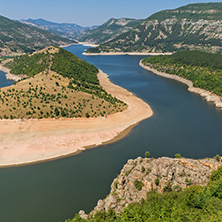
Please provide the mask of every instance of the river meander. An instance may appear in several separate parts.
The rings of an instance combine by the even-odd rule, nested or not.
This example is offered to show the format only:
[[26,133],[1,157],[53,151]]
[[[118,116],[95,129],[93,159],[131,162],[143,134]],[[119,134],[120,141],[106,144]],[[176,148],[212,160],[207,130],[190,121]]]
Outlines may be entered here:
[[[5,222],[24,222],[28,221],[37,222],[51,222],[64,221],[65,218],[73,217],[81,208],[88,212],[95,206],[98,200],[104,198],[109,192],[111,183],[128,159],[140,156],[144,156],[145,151],[150,151],[151,155],[155,157],[164,156],[174,157],[175,153],[179,153],[183,156],[192,158],[211,157],[217,154],[222,155],[222,112],[199,96],[191,93],[186,90],[187,86],[176,81],[157,76],[141,68],[138,64],[140,60],[146,56],[83,56],[82,53],[87,47],[80,45],[67,47],[66,49],[96,66],[109,75],[112,82],[121,86],[129,90],[148,103],[154,111],[154,115],[150,118],[142,122],[131,131],[128,136],[114,143],[88,150],[78,155],[48,162],[35,164],[27,166],[0,169],[0,221]],[[0,87],[6,86],[13,83],[4,79],[4,73],[0,71]]]

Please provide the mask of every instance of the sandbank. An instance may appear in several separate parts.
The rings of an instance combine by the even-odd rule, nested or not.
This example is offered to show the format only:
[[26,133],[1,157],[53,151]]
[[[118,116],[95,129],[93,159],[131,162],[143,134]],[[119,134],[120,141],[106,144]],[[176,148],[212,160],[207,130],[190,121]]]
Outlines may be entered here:
[[46,119],[8,120],[0,120],[0,167],[5,167],[21,165],[50,160],[79,153],[87,148],[97,146],[117,138],[121,139],[121,133],[126,134],[126,130],[143,120],[152,116],[153,112],[149,105],[129,91],[111,82],[106,74],[101,71],[99,71],[98,76],[100,83],[106,91],[124,102],[128,105],[128,108],[122,112],[112,114],[107,117],[87,118]]
[[198,94],[204,98],[206,100],[210,102],[213,102],[216,107],[221,108],[222,108],[222,99],[221,97],[206,90],[199,88],[193,87],[193,82],[184,78],[180,77],[176,75],[164,73],[157,70],[148,66],[144,65],[141,60],[139,64],[141,67],[158,75],[164,77],[176,80],[185,84],[188,86],[188,91]]
[[170,55],[173,54],[169,52],[165,53],[160,53],[144,52],[109,52],[95,53],[91,53],[83,52],[83,55],[87,56],[91,56],[106,55],[148,55],[152,56],[157,55]]

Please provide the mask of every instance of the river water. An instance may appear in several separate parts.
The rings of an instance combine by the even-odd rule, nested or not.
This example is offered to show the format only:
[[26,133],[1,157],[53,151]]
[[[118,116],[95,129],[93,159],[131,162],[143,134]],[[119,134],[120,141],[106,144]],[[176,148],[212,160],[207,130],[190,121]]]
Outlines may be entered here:
[[[152,157],[167,156],[173,157],[175,153],[179,153],[183,156],[196,158],[211,157],[217,154],[222,155],[222,111],[215,108],[212,104],[207,102],[200,97],[187,91],[187,86],[173,80],[163,78],[156,75],[139,67],[138,62],[145,56],[83,56],[82,53],[87,47],[80,45],[67,47],[66,49],[96,66],[109,75],[112,82],[126,88],[148,103],[152,108],[154,112],[154,116],[142,122],[131,131],[128,136],[117,142],[88,150],[78,155],[53,161],[25,166],[2,169],[0,169],[0,222],[24,222],[28,221],[37,222],[52,222],[63,221],[67,218],[72,218],[81,208],[88,212],[94,207],[99,199],[104,199],[109,192],[111,183],[128,159],[140,156],[144,156],[145,151],[150,151]],[[5,80],[4,73],[0,71],[0,88],[13,83]]]

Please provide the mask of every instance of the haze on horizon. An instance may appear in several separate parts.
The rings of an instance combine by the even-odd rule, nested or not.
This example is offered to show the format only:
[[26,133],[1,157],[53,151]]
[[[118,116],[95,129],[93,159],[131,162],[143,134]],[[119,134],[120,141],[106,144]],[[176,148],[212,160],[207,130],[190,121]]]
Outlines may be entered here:
[[[11,19],[26,19],[31,18],[33,19],[42,18],[49,21],[63,23],[75,23],[82,26],[87,26],[100,25],[112,17],[117,18],[146,18],[152,14],[159,11],[167,9],[172,9],[189,4],[196,3],[206,3],[210,0],[168,0],[170,1],[160,0],[153,1],[147,0],[114,0],[110,1],[104,0],[84,0],[80,1],[72,0],[56,0],[52,1],[48,0],[40,0],[36,1],[24,0],[9,0],[1,2],[0,15],[4,16]],[[221,0],[215,0],[211,2],[221,2]]]

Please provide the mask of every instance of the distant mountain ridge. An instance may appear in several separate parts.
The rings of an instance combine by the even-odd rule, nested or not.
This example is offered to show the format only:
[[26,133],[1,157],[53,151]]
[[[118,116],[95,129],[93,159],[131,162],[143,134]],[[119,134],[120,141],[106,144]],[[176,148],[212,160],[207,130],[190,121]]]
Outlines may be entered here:
[[86,30],[87,29],[91,30],[92,29],[96,28],[98,26],[87,27],[83,27],[78,25],[74,23],[60,23],[52,22],[39,18],[41,19],[31,19],[23,20],[25,19],[20,20],[20,22],[25,24],[40,28],[40,29],[47,30],[53,32],[62,37],[71,39],[75,39],[77,35]]
[[42,48],[52,45],[60,45],[73,44],[77,42],[75,41],[60,37],[53,33],[39,29],[39,28],[28,26],[30,25],[23,24],[17,21],[14,21],[2,16],[0,16],[0,55],[3,56],[11,56],[35,51]]
[[211,52],[222,52],[222,3],[200,3],[198,4],[192,4],[178,8],[174,10],[166,10],[155,13],[127,32],[120,35],[106,43],[101,45],[97,48],[89,49],[88,52],[172,52],[183,49],[183,50],[190,49],[188,50],[196,49]]
[[91,30],[86,30],[78,35],[76,39],[80,41],[81,42],[102,43],[109,41],[126,32],[130,30],[141,22],[143,21],[140,19],[122,18],[118,19],[112,18],[100,26],[95,29]]

